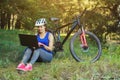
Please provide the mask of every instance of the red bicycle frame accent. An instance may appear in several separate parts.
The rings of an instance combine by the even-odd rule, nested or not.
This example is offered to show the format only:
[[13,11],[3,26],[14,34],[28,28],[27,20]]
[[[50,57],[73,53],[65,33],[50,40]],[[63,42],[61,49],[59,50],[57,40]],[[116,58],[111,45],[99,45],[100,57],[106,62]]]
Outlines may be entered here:
[[82,34],[80,34],[80,39],[83,47],[87,47],[88,46],[85,35],[85,32],[82,26]]

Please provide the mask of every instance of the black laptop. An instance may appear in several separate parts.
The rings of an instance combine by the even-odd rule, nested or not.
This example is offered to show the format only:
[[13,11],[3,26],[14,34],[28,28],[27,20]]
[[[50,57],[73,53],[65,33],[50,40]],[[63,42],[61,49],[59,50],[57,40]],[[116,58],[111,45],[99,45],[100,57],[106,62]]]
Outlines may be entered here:
[[35,47],[37,48],[38,46],[37,36],[35,35],[22,34],[19,34],[19,37],[20,43],[22,46]]

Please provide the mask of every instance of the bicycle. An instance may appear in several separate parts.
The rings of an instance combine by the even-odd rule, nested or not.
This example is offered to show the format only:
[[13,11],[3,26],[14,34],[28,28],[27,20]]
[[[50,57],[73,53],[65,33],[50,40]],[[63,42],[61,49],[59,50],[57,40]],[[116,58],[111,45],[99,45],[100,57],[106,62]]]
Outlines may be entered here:
[[[49,32],[50,30],[53,34],[55,39],[55,47],[54,51],[55,53],[59,51],[63,50],[63,46],[64,44],[67,40],[70,35],[77,26],[79,28],[77,32],[73,35],[70,41],[70,45],[69,46],[71,54],[74,59],[79,62],[86,61],[94,62],[98,60],[100,58],[102,51],[101,45],[100,41],[96,35],[91,32],[85,30],[83,25],[80,22],[80,18],[85,12],[84,10],[83,13],[81,15],[77,16],[75,20],[71,22],[66,24],[67,25],[58,26],[58,24],[59,18],[51,18],[51,22],[52,20],[55,24],[56,29],[51,29],[53,30],[49,29]],[[61,29],[68,26],[69,25],[71,25],[72,24],[71,28],[63,40],[64,41],[60,41],[60,29]]]

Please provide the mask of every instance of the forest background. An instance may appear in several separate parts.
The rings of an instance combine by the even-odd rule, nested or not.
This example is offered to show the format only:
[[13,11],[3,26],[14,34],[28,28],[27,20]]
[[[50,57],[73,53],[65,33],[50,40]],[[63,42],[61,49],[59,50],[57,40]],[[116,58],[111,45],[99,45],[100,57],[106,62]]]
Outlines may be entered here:
[[[20,80],[18,79],[27,80],[31,80],[29,79],[36,80],[88,80],[98,80],[104,78],[105,80],[112,79],[120,79],[120,63],[117,63],[120,61],[119,57],[120,57],[120,8],[120,0],[0,0],[0,75],[1,73],[0,78],[2,80]],[[69,53],[70,53],[67,47],[69,46],[67,42],[65,46],[64,46],[66,50],[65,51],[64,53],[60,53],[62,54],[62,58],[58,56],[57,57],[51,64],[47,64],[47,65],[43,63],[39,65],[40,64],[36,64],[37,68],[31,73],[25,74],[27,76],[22,76],[22,79],[15,71],[15,67],[16,67],[18,63],[18,59],[19,55],[23,52],[24,48],[19,44],[18,35],[20,33],[33,33],[35,29],[35,28],[34,24],[37,19],[42,18],[46,18],[48,23],[48,28],[52,28],[53,29],[55,28],[53,23],[49,19],[52,17],[56,17],[60,19],[60,25],[63,25],[71,21],[75,18],[76,15],[78,15],[83,12],[86,7],[86,11],[85,13],[81,18],[81,22],[85,27],[87,29],[92,32],[96,34],[100,40],[102,45],[102,50],[103,50],[101,59],[97,62],[95,64],[83,63],[79,63],[79,64],[75,62]],[[66,34],[70,28],[70,26],[67,27],[61,30],[61,34]],[[50,70],[46,70],[48,65],[49,69],[50,67]],[[40,69],[40,73],[36,71]],[[38,68],[41,67],[41,69]],[[10,65],[13,64],[12,66]]]

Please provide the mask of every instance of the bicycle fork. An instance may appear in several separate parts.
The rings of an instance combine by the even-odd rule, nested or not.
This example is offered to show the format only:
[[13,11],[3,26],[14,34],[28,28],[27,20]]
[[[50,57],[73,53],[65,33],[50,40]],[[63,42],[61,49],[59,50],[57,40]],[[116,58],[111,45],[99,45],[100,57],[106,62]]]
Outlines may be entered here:
[[80,34],[81,46],[84,50],[88,49],[88,46],[85,35],[85,30],[84,32],[83,26],[81,31],[83,32]]

